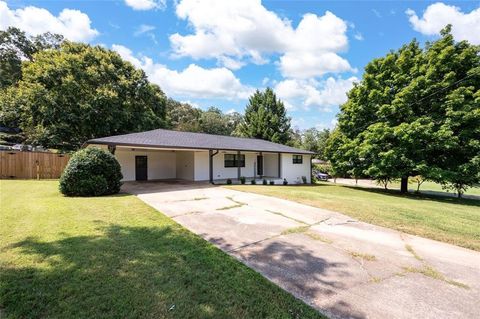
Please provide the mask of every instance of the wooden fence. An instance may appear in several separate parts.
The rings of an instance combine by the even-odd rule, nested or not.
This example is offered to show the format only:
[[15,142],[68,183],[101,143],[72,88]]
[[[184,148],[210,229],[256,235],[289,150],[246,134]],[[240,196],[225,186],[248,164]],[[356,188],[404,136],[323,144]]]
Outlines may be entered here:
[[0,178],[3,179],[13,178],[18,179],[55,179],[60,177],[69,160],[69,155],[43,152],[4,151],[0,151]]

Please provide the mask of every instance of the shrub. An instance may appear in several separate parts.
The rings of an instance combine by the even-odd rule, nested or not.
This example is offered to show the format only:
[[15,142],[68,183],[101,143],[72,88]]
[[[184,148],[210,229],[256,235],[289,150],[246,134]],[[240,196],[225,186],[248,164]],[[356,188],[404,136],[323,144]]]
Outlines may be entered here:
[[267,180],[265,179],[263,179],[263,183],[262,181],[263,185],[267,185]]
[[59,188],[62,194],[69,196],[95,196],[115,194],[120,191],[122,175],[120,165],[114,156],[105,150],[93,147],[89,147],[78,151],[73,154],[61,176]]
[[270,185],[274,185],[275,184],[273,180],[272,179],[269,183]]
[[256,185],[256,180],[254,179],[252,179],[251,182],[252,185]]
[[229,185],[233,184],[232,183],[232,180],[231,179],[227,179],[226,183]]
[[241,176],[240,179],[240,181],[242,185],[245,184],[246,180],[244,176]]
[[302,176],[302,178],[303,184],[307,184],[307,177],[306,176]]
[[284,178],[283,183],[283,185],[288,185],[288,181]]

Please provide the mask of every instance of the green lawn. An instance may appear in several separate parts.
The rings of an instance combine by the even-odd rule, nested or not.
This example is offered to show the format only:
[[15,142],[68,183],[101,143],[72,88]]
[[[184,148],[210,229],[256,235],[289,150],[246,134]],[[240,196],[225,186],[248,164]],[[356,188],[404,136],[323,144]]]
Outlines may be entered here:
[[[434,182],[426,181],[420,186],[420,192],[425,191],[445,192],[454,193],[452,190],[444,190],[440,184]],[[480,187],[469,187],[465,193],[467,195],[475,195],[480,196]],[[400,189],[400,183],[401,182],[397,181],[388,186],[390,187],[388,188],[396,189]],[[408,186],[409,190],[417,191],[417,184],[412,182],[410,182]]]
[[0,221],[0,318],[321,318],[318,313],[268,281],[260,275],[134,197],[129,195],[92,198],[67,198],[58,194],[58,181],[0,181],[1,204]]
[[374,189],[336,185],[329,183],[321,183],[315,186],[256,186],[244,185],[226,186],[229,188],[283,198],[318,207],[340,212],[366,222],[391,228],[408,233],[449,243],[480,251],[480,201],[476,200],[434,196],[418,195],[411,194],[407,195],[402,195],[395,191],[384,191],[380,189]]

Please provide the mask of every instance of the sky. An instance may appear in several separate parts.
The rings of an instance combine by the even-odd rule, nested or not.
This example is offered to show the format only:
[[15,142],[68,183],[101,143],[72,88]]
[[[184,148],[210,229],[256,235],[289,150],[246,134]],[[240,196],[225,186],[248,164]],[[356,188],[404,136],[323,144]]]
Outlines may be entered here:
[[353,84],[361,79],[364,68],[368,62],[402,46],[415,38],[422,43],[437,39],[440,31],[446,24],[452,24],[452,32],[456,40],[467,40],[474,44],[480,45],[480,1],[435,2],[431,1],[308,1],[278,0],[273,1],[243,0],[232,1],[226,0],[52,0],[0,0],[0,31],[14,25],[34,36],[48,31],[61,34],[70,40],[99,45],[115,50],[124,58],[145,71],[150,81],[158,84],[168,96],[204,110],[214,105],[226,112],[243,112],[250,96],[256,89],[262,90],[270,86],[285,104],[293,126],[299,129],[314,127],[318,129],[334,127],[340,105],[346,101],[346,94]]

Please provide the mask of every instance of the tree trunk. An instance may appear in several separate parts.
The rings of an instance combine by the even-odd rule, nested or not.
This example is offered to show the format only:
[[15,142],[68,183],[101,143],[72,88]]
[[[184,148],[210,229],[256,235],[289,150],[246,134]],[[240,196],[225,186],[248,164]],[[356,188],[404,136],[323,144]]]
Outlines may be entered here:
[[407,193],[408,191],[408,176],[403,176],[401,179],[401,193]]

